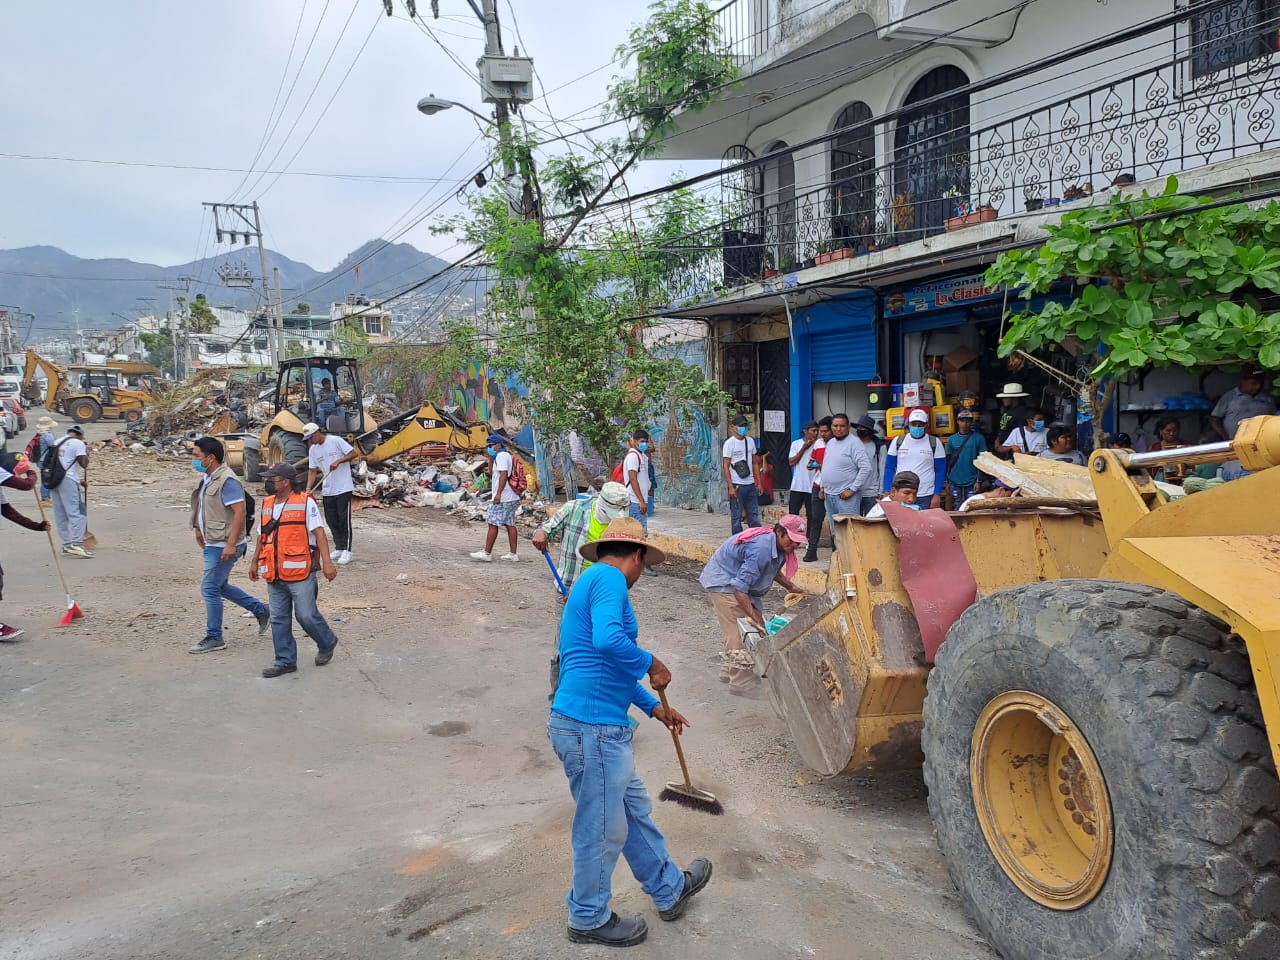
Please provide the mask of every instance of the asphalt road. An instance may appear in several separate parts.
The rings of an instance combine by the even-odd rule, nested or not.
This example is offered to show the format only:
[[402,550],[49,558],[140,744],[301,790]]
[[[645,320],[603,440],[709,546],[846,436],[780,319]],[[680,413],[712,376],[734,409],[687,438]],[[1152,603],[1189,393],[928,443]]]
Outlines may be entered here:
[[[65,606],[44,539],[5,523],[3,555],[7,583],[0,618],[28,629],[22,641],[0,646],[0,816],[0,957],[7,960],[459,957],[533,958],[613,955],[566,942],[564,896],[570,873],[568,789],[545,735],[547,666],[558,608],[545,564],[526,543],[520,565],[471,563],[484,526],[453,521],[443,511],[367,510],[356,515],[355,562],[322,590],[321,604],[342,640],[332,664],[316,669],[304,638],[298,674],[265,681],[271,645],[237,609],[228,612],[226,651],[197,657],[185,652],[203,634],[198,552],[185,518],[194,476],[187,463],[122,462],[119,456],[91,491],[90,524],[101,543],[95,559],[66,562],[72,592],[88,616],[67,630],[53,627]],[[767,701],[732,698],[716,680],[717,629],[690,567],[642,580],[634,592],[643,641],[672,667],[671,700],[694,724],[684,740],[697,782],[721,796],[728,812],[718,818],[659,803],[656,816],[678,861],[708,855],[715,877],[680,922],[663,924],[621,862],[614,883],[616,910],[647,915],[651,938],[628,957],[976,960],[994,957],[960,909],[935,846],[918,774],[819,780],[805,771]],[[637,764],[655,795],[678,771],[668,735],[655,721],[644,721],[636,740]],[[240,564],[234,580],[263,597]],[[95,424],[90,439],[112,434],[114,425]],[[34,500],[14,496],[20,510],[34,511]]]

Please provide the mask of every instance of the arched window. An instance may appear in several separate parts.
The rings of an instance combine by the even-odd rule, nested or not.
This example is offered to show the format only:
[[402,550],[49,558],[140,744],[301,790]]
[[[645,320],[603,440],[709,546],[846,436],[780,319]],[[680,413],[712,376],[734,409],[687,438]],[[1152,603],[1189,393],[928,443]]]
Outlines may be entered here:
[[[939,233],[944,229],[943,221],[953,215],[957,200],[968,201],[970,188],[969,95],[964,91],[947,94],[970,83],[967,75],[956,66],[944,66],[932,70],[915,84],[904,101],[904,107],[921,104],[900,117],[895,134],[894,191],[892,210],[893,232],[899,242]],[[943,196],[953,191],[958,197]]]
[[875,242],[876,227],[875,220],[875,133],[870,106],[862,102],[854,102],[845,107],[838,116],[835,126],[837,132],[831,146],[831,231],[833,239],[850,241],[862,246]]
[[[795,265],[797,232],[794,158],[790,152],[779,155],[767,162],[765,169],[765,210],[764,223],[770,263],[763,264],[780,270],[793,269]],[[771,154],[787,149],[787,143],[780,141],[768,148]]]
[[746,145],[733,145],[722,154],[721,169],[725,171],[720,178],[724,278],[726,283],[736,284],[757,278],[760,274],[763,257],[762,198],[762,179],[759,165],[750,165],[735,169],[756,159],[755,154]]

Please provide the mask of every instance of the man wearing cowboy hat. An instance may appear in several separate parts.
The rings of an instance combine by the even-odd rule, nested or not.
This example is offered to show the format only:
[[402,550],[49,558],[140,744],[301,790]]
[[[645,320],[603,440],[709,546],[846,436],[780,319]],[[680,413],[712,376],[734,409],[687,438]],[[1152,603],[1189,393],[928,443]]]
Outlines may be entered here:
[[1001,408],[996,430],[994,432],[997,439],[1006,436],[1012,428],[1024,426],[1027,417],[1027,413],[1025,401],[1029,396],[1021,383],[1013,382],[1004,385],[1003,390],[996,395],[1001,402]]
[[[699,582],[707,592],[721,627],[725,652],[742,649],[742,640],[737,621],[741,617],[749,618],[764,632],[764,623],[762,599],[775,581],[791,592],[806,593],[791,581],[799,567],[795,549],[809,545],[805,521],[797,515],[783,515],[773,527],[755,527],[729,537],[715,552],[702,571]],[[719,680],[730,685],[729,692],[735,695],[749,695],[759,682],[750,667],[722,665]]]
[[[53,432],[58,424],[52,417],[46,415],[39,418],[36,425],[36,436],[38,440],[33,444],[35,448],[27,454],[38,470],[43,463],[46,453],[55,446],[56,442]],[[41,481],[40,486],[40,496],[45,506],[52,506],[49,489]]]
[[654,902],[663,921],[677,920],[684,912],[690,899],[709,882],[713,866],[704,858],[693,860],[683,872],[668,856],[664,838],[651,819],[652,806],[643,781],[636,774],[626,710],[633,704],[679,734],[689,722],[675,710],[668,710],[638,682],[647,675],[653,689],[663,690],[671,681],[671,673],[657,657],[637,646],[638,624],[628,594],[645,569],[666,559],[662,551],[647,544],[641,524],[628,516],[613,520],[598,539],[580,546],[579,553],[591,565],[579,576],[566,604],[559,634],[560,676],[548,723],[549,740],[563,764],[575,805],[571,831],[573,854],[573,885],[566,898],[569,908],[568,938],[574,942],[628,947],[646,939],[647,925],[642,916],[622,918],[610,909],[611,879],[619,854],[624,855],[635,878]]
[[621,483],[611,481],[603,484],[599,495],[593,498],[571,500],[557,510],[555,514],[537,528],[532,537],[532,545],[541,552],[547,553],[549,539],[560,539],[562,543],[559,571],[566,589],[570,588],[586,565],[577,550],[583,545],[598,540],[612,521],[628,513],[629,500],[628,491]]

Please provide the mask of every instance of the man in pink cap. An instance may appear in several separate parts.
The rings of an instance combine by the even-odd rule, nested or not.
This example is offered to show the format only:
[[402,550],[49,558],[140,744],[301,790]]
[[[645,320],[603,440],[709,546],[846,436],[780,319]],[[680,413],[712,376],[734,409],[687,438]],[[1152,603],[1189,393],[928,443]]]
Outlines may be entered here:
[[[742,642],[737,623],[738,618],[747,617],[763,631],[765,626],[762,599],[775,581],[791,592],[805,592],[791,581],[799,566],[796,548],[808,546],[805,521],[798,515],[786,514],[772,527],[753,527],[731,536],[715,551],[698,580],[708,593],[722,629],[725,652],[741,649]],[[736,695],[749,695],[759,683],[751,668],[726,665],[721,669],[720,680],[730,685],[729,692]]]

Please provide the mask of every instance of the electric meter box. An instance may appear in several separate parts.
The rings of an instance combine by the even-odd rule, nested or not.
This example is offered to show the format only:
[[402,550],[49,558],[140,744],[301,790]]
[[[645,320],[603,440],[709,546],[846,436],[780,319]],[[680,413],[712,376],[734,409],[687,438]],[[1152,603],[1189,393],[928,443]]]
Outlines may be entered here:
[[502,101],[525,103],[533,101],[533,58],[491,55],[482,57],[476,62],[484,103],[496,103]]

